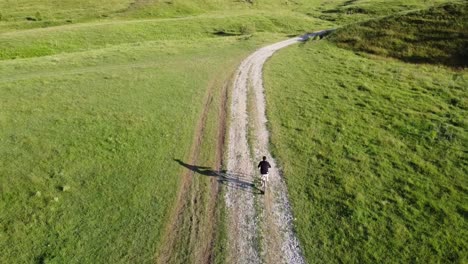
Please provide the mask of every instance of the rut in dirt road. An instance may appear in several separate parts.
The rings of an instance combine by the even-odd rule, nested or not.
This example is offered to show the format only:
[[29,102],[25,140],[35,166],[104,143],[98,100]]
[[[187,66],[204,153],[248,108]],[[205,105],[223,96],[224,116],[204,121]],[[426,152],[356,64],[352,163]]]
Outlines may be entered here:
[[[305,263],[296,237],[293,231],[292,222],[292,217],[285,184],[268,149],[269,135],[266,125],[265,104],[263,89],[262,73],[263,65],[266,61],[275,51],[317,35],[323,35],[329,31],[321,31],[281,42],[259,49],[242,62],[238,69],[233,86],[231,112],[231,121],[229,129],[229,138],[227,168],[227,174],[244,183],[244,188],[227,188],[225,197],[228,210],[228,250],[227,263]],[[259,176],[255,167],[262,156],[267,156],[272,167],[270,173],[267,191],[265,195],[259,195],[258,189],[253,185],[254,178]],[[255,101],[251,104],[255,107],[248,107],[249,99]],[[249,147],[248,137],[253,144]]]

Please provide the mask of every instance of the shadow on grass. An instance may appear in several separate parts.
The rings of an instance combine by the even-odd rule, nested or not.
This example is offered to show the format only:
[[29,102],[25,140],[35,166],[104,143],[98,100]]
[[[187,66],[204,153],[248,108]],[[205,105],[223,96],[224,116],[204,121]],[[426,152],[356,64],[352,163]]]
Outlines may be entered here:
[[230,32],[219,30],[212,33],[212,34],[217,36],[224,37],[240,36],[242,34]]
[[185,163],[178,159],[173,159],[180,165],[184,167],[197,174],[212,177],[216,177],[218,182],[226,187],[248,192],[255,194],[262,194],[261,190],[256,187],[254,183],[251,179],[251,175],[243,173],[223,170],[215,170],[209,167],[193,165]]

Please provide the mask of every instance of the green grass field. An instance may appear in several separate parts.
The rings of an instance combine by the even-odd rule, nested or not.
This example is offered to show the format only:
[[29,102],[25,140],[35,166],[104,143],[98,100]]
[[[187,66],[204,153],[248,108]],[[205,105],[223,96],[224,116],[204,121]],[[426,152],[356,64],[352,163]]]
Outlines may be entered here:
[[[307,259],[311,263],[463,263],[468,262],[467,185],[468,165],[466,157],[468,146],[467,120],[468,112],[468,72],[429,64],[417,65],[351,51],[337,47],[334,42],[319,40],[288,48],[273,57],[265,68],[268,117],[272,134],[272,147],[283,168],[296,221],[296,229]],[[346,32],[345,28],[336,33]]]
[[[78,263],[121,262],[151,263],[155,262],[179,187],[182,168],[174,159],[188,160],[196,125],[201,115],[207,91],[213,85],[223,85],[244,57],[258,47],[282,39],[284,35],[316,29],[320,24],[305,16],[297,20],[289,10],[263,16],[249,10],[201,15],[196,17],[162,19],[148,15],[145,19],[137,19],[138,8],[126,14],[110,12],[120,5],[111,2],[82,4],[83,13],[75,13],[75,0],[54,9],[44,2],[36,1],[31,10],[39,9],[43,19],[35,21],[23,21],[28,9],[17,5],[18,13],[11,11],[15,4],[2,7],[0,42],[0,192],[0,263]],[[198,162],[210,166],[214,160],[213,151],[216,141],[213,137],[219,123],[216,117],[220,98],[215,96],[211,103]],[[190,261],[197,258],[193,246],[179,239],[172,261]],[[208,188],[209,179],[197,178],[195,187],[199,193]],[[72,18],[70,24],[50,27],[61,13],[64,19]],[[86,9],[109,14],[103,19]],[[222,245],[218,251],[217,261],[222,262]]]
[[248,53],[255,41],[239,44],[235,38],[222,38],[197,43],[147,43],[136,46],[123,46],[96,51],[1,62],[2,75],[0,88],[2,92],[0,120],[1,131],[0,166],[2,200],[0,204],[2,233],[0,237],[1,262],[27,262],[33,259],[41,259],[59,262],[105,262],[109,260],[151,262],[158,244],[167,213],[174,199],[179,181],[180,167],[173,158],[185,158],[192,142],[195,124],[201,112],[205,90],[211,80],[229,74],[222,70],[222,65],[233,64]]
[[[202,114],[207,92],[214,85],[222,85],[230,76],[239,62],[258,47],[295,35],[408,10],[417,9],[448,1],[393,0],[389,1],[304,0],[296,1],[237,1],[223,0],[131,1],[125,0],[83,1],[7,0],[0,3],[0,263],[154,263],[159,250],[180,183],[182,168],[174,159],[188,160],[197,124]],[[416,74],[419,89],[428,93],[441,93],[440,106],[433,106],[434,115],[440,116],[434,128],[427,132],[431,142],[449,146],[465,143],[466,90],[456,90],[466,84],[466,74],[441,68],[428,67],[423,71],[442,76],[441,80],[434,80],[401,65],[402,69],[392,73],[385,78],[402,78],[402,85],[413,88],[404,74]],[[466,203],[460,202],[466,194],[466,180],[459,175],[466,171],[459,149],[437,147],[429,154],[424,151],[424,147],[414,147],[414,166],[423,172],[426,168],[417,151],[436,157],[442,153],[448,157],[444,168],[459,182],[445,183],[451,204],[445,211],[454,226],[443,230],[437,243],[448,241],[457,246],[467,244],[463,239],[448,239],[465,221],[453,216],[453,210],[466,218]],[[287,50],[291,58],[280,56],[272,61],[271,68],[288,65],[289,69],[281,73],[277,78],[317,69],[313,62],[322,60],[315,53],[313,43]],[[213,166],[221,94],[215,90],[209,109],[203,143],[200,147],[199,165]],[[192,245],[187,245],[184,239],[177,240],[173,261],[190,262],[197,258]],[[359,65],[373,62],[327,44],[320,44],[330,51],[321,55],[323,60],[330,60],[327,67],[337,67],[329,53],[354,58]],[[424,208],[417,217],[424,217],[424,210],[438,211],[444,203],[434,202],[431,196],[420,203]],[[303,189],[288,181],[295,206],[301,209]],[[377,243],[350,256],[355,259],[375,253],[372,249],[387,245]],[[207,178],[197,178],[193,193],[209,189]],[[309,229],[307,216],[298,217],[298,230]],[[407,209],[406,193],[395,201],[385,198],[388,204],[399,203]],[[330,235],[332,240],[343,238],[342,233],[329,233],[331,226],[327,226],[321,235]],[[217,263],[223,263],[223,245],[216,245]],[[399,129],[407,129],[400,112],[394,119]],[[435,240],[429,227],[422,232],[409,232]],[[395,91],[384,100],[403,100],[403,95]],[[382,181],[393,179],[390,173],[385,166],[381,173]],[[355,73],[349,63],[340,65],[348,70],[350,79]],[[364,79],[363,89],[374,89],[372,81]],[[219,230],[218,242],[227,243],[223,230]],[[329,244],[325,249],[343,251],[344,244],[338,244],[336,249]],[[450,93],[442,93],[441,87],[450,81]],[[278,152],[282,162],[288,169],[288,157]],[[411,183],[419,188],[425,181],[418,178]],[[365,205],[362,218],[375,207]],[[327,204],[307,203],[307,208],[318,205],[318,210]],[[444,243],[434,249],[446,254]],[[305,250],[318,240],[306,240]],[[403,192],[403,185],[399,183],[393,192]],[[464,251],[455,250],[453,256],[461,258]],[[302,234],[317,237],[314,229]],[[393,106],[382,108],[392,116]],[[388,149],[389,156],[408,152],[398,152]],[[324,198],[338,202],[338,197],[333,195]],[[369,106],[372,98],[363,98],[365,104]],[[300,133],[291,126],[287,133]],[[306,250],[307,256],[322,256]],[[390,249],[374,259],[391,254]],[[202,207],[197,216],[204,221]],[[293,66],[293,57],[302,63]],[[427,165],[434,175],[441,174]],[[453,168],[457,162],[463,165],[459,168]],[[270,85],[274,89],[283,82]],[[430,176],[431,183],[439,178]],[[410,125],[407,132],[415,133]],[[299,54],[306,50],[303,60]],[[183,238],[185,225],[179,235]],[[301,151],[294,147],[287,151]],[[415,109],[407,114],[418,114]],[[426,210],[426,200],[431,202]],[[431,218],[430,223],[439,223]]]

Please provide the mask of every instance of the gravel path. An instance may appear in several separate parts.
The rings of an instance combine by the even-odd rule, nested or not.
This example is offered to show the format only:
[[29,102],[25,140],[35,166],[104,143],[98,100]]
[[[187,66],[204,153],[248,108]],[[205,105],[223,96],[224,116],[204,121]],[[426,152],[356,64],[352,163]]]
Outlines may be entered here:
[[[227,171],[225,175],[228,188],[225,197],[228,210],[228,250],[227,263],[289,263],[300,264],[305,262],[300,249],[298,240],[293,231],[293,220],[289,203],[286,186],[268,149],[269,135],[266,124],[265,105],[262,76],[263,65],[274,52],[280,49],[304,40],[317,34],[322,35],[329,31],[322,31],[287,40],[259,49],[242,62],[237,71],[232,92],[231,119],[229,130],[229,137]],[[261,195],[259,190],[253,184],[254,178],[259,176],[256,167],[262,156],[266,156],[272,167],[269,178],[267,190],[265,195]],[[249,100],[253,100],[253,104],[249,107]]]

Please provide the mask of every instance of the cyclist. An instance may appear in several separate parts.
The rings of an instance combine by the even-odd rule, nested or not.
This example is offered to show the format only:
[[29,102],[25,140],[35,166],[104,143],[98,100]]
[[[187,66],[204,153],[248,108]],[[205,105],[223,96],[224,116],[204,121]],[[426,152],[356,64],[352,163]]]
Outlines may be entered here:
[[261,180],[263,192],[264,195],[266,188],[266,184],[268,180],[268,171],[271,166],[266,160],[266,156],[263,156],[262,161],[258,164],[258,168],[260,168]]

